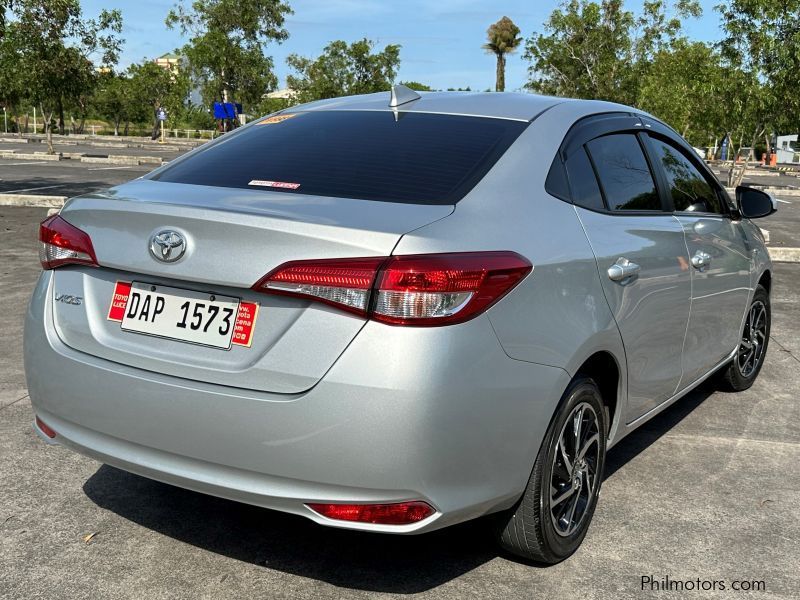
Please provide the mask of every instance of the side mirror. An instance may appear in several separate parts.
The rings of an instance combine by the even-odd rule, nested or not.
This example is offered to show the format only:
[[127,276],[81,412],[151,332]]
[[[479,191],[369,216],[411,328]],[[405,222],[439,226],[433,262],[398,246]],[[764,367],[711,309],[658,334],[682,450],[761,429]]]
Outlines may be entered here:
[[742,216],[749,219],[759,218],[769,216],[777,211],[777,201],[769,194],[761,190],[740,185],[735,189],[737,205]]

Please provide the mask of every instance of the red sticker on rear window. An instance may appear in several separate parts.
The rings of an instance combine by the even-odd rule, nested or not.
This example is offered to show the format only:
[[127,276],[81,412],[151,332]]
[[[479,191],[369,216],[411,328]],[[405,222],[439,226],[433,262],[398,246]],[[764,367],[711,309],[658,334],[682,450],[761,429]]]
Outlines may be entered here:
[[299,183],[285,182],[265,180],[251,180],[248,185],[286,189],[297,189],[301,186]]
[[258,314],[259,306],[257,303],[241,302],[235,323],[232,344],[250,347],[252,343],[252,336]]
[[113,321],[122,322],[125,313],[125,309],[127,304],[131,288],[131,282],[117,281],[115,285],[113,296],[107,319]]

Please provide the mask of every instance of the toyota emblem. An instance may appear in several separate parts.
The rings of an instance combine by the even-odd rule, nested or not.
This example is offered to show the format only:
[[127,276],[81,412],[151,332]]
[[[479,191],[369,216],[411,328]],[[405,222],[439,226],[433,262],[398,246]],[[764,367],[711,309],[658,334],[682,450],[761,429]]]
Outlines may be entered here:
[[186,250],[186,241],[183,235],[173,230],[163,230],[154,234],[150,240],[150,252],[154,258],[162,262],[168,263],[175,262],[183,256]]

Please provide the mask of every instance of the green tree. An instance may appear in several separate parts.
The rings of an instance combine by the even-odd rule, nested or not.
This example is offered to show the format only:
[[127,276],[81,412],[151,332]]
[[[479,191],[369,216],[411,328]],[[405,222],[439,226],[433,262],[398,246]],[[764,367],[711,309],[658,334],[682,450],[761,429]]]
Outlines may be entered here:
[[93,107],[98,113],[112,122],[115,136],[120,134],[120,124],[128,123],[132,120],[139,120],[142,116],[142,105],[137,101],[131,79],[126,74],[117,74],[110,72],[101,76],[95,93],[91,101]]
[[506,55],[515,52],[523,40],[520,36],[520,30],[509,17],[504,16],[499,20],[490,26],[487,31],[487,42],[483,46],[484,49],[496,56],[496,80],[495,91],[500,92],[505,91],[505,77]]
[[142,120],[150,120],[152,124],[152,139],[158,138],[160,125],[157,117],[158,108],[166,108],[170,123],[177,123],[186,105],[190,87],[189,78],[185,72],[179,69],[171,70],[160,67],[151,61],[146,60],[139,64],[131,65],[128,70],[130,81],[130,94],[135,105],[143,109]]
[[8,29],[9,34],[0,38],[0,105],[6,109],[6,118],[11,119],[11,131],[15,128],[15,117],[20,106],[26,95],[26,89],[21,72],[17,64],[19,52],[18,44],[18,36],[13,34],[14,25],[12,23]]
[[418,91],[435,91],[431,87],[425,84],[415,81],[401,81],[400,84],[413,90]]
[[[730,0],[725,4],[720,4],[717,8],[721,15],[725,36],[721,43],[722,53],[729,64],[742,70],[750,80],[761,84],[743,95],[744,111],[755,116],[748,159],[752,158],[752,149],[762,135],[769,146],[769,132],[777,133],[783,130],[795,132],[800,128],[800,45],[800,0],[781,0],[777,2],[764,0]],[[730,179],[732,184],[739,184],[744,173],[734,174],[732,169]]]
[[64,106],[68,103],[80,103],[96,81],[97,74],[93,60],[99,61],[99,65],[111,66],[116,64],[122,41],[120,37],[122,19],[119,10],[102,11],[97,19],[85,19],[78,0],[15,0],[13,7],[14,13],[13,42],[18,51],[17,69],[24,74],[28,93],[32,102],[40,107],[44,121],[49,153],[54,153],[52,142],[52,121],[57,115],[60,132],[64,133]]
[[10,9],[11,4],[11,0],[0,0],[0,41],[4,37],[6,25],[6,11]]
[[380,52],[372,52],[375,43],[365,38],[348,45],[345,41],[337,40],[328,44],[321,55],[315,59],[301,57],[293,53],[287,59],[287,64],[297,73],[287,77],[288,87],[295,91],[296,99],[300,102],[306,102],[345,95],[363,94],[389,90],[397,72],[400,62],[400,45],[388,45]]
[[532,35],[526,42],[524,58],[530,62],[528,88],[534,91],[550,95],[609,100],[631,105],[637,100],[639,83],[655,53],[671,46],[681,39],[681,19],[699,15],[700,9],[696,0],[679,0],[670,5],[662,0],[649,0],[644,2],[641,15],[625,10],[623,0],[566,0],[550,16],[545,25],[545,33]]
[[648,64],[639,87],[637,106],[653,114],[668,123],[684,136],[705,143],[708,135],[713,135],[719,124],[718,118],[713,117],[715,105],[725,101],[722,96],[723,80],[727,74],[721,64],[720,57],[713,47],[701,42],[679,42],[674,47],[658,50]]
[[255,0],[244,2],[237,0],[195,0],[188,6],[184,0],[179,0],[178,4],[168,14],[166,23],[169,28],[178,27],[181,33],[191,38],[181,51],[188,61],[191,76],[200,84],[204,101],[208,103],[214,100],[233,101],[249,104],[259,102],[263,94],[277,85],[277,80],[273,72],[273,60],[264,54],[264,46],[270,42],[281,42],[289,36],[284,26],[285,16],[292,13],[288,3],[278,0]]

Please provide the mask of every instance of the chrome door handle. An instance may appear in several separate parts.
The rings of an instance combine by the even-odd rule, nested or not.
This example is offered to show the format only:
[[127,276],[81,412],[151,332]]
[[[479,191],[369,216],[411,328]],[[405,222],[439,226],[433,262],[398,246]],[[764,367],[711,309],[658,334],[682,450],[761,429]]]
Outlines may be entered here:
[[608,276],[612,281],[621,282],[625,282],[637,276],[641,269],[639,265],[630,261],[624,257],[620,257],[613,265],[608,268],[607,272]]
[[697,251],[691,258],[691,262],[693,267],[701,271],[710,265],[712,259],[711,255],[705,252],[701,251]]

